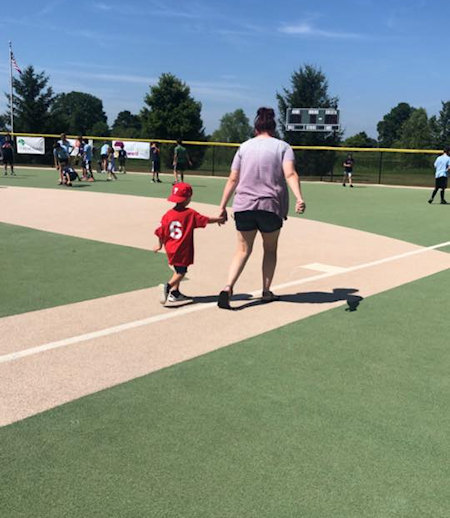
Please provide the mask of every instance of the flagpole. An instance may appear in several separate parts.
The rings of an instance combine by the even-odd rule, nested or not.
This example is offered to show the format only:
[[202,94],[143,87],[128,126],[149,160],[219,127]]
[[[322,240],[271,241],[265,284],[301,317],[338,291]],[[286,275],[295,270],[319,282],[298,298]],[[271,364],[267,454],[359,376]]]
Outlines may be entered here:
[[13,136],[14,132],[14,124],[13,103],[13,81],[12,60],[12,44],[10,40],[9,43],[9,51],[10,73],[10,119],[11,133]]

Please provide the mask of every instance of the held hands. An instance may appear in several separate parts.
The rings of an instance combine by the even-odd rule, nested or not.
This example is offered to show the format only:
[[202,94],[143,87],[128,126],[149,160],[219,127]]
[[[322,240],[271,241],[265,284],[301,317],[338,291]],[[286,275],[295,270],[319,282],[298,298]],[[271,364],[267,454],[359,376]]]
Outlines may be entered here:
[[302,214],[305,212],[306,206],[305,201],[304,203],[303,199],[297,199],[295,209],[296,213],[301,214]]
[[219,226],[220,226],[226,223],[228,219],[228,216],[226,208],[222,208],[219,214],[219,220],[218,222]]

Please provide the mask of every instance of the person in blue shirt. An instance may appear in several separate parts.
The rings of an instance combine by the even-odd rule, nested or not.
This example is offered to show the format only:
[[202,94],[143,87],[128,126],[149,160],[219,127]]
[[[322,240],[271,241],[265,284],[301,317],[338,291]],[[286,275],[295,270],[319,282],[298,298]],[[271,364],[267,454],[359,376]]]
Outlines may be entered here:
[[102,173],[106,173],[107,172],[108,162],[109,144],[105,141],[101,147],[100,153],[101,157],[101,167]]
[[66,147],[61,145],[60,141],[54,143],[53,152],[55,167],[59,172],[59,185],[62,185],[64,182],[63,169],[69,166],[69,153]]
[[88,139],[83,139],[82,145],[80,145],[80,149],[82,161],[82,171],[83,177],[89,181],[94,181],[92,169],[92,158],[93,152],[92,147],[89,143]]
[[447,201],[445,199],[445,190],[447,187],[448,180],[448,176],[450,172],[450,147],[446,147],[442,155],[437,158],[434,163],[435,171],[435,187],[432,193],[431,197],[427,202],[431,204],[433,202],[434,198],[440,188],[441,204],[447,204]]

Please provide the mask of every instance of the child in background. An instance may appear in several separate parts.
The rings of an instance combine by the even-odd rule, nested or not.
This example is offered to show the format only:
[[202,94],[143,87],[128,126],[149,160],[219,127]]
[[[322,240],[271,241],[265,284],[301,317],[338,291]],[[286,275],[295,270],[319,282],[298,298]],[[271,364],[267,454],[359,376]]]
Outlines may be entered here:
[[76,180],[80,181],[80,178],[78,174],[74,169],[73,167],[69,166],[68,166],[63,169],[62,178],[63,176],[63,183],[68,186],[72,186],[72,181]]
[[111,180],[113,178],[117,181],[117,177],[115,173],[115,154],[114,149],[110,146],[108,147],[107,158],[107,181]]
[[120,150],[119,148],[118,152],[119,172],[123,172],[121,173],[126,174],[126,165],[127,153],[125,149],[124,150],[124,145],[122,142],[120,145]]
[[10,165],[10,172],[11,176],[15,176],[14,167],[14,152],[12,140],[10,135],[6,135],[5,139],[1,147],[1,153],[4,166],[4,175],[7,175],[7,166]]
[[177,204],[163,216],[160,224],[155,233],[159,240],[158,245],[154,247],[153,251],[158,252],[164,244],[169,263],[175,270],[168,283],[160,285],[161,294],[160,301],[163,306],[167,301],[176,302],[192,300],[179,291],[180,284],[186,273],[188,268],[194,262],[194,229],[203,227],[212,223],[224,223],[225,219],[221,217],[212,218],[200,214],[194,210],[187,207],[191,200],[193,192],[189,184],[180,182],[173,186],[169,200]]
[[150,148],[151,171],[153,176],[152,177],[152,182],[157,183],[161,183],[161,180],[159,179],[160,167],[160,150],[157,142],[152,142]]

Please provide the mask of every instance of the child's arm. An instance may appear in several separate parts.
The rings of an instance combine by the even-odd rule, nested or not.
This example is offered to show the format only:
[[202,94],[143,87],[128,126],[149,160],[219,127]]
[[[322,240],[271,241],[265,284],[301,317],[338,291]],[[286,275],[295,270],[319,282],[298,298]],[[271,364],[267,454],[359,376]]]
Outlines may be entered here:
[[209,224],[213,224],[217,223],[221,224],[225,223],[226,220],[224,215],[223,215],[219,217],[209,217],[208,225]]
[[158,237],[158,245],[155,245],[153,248],[153,252],[157,253],[159,251],[162,249],[163,243],[161,239],[161,238]]

